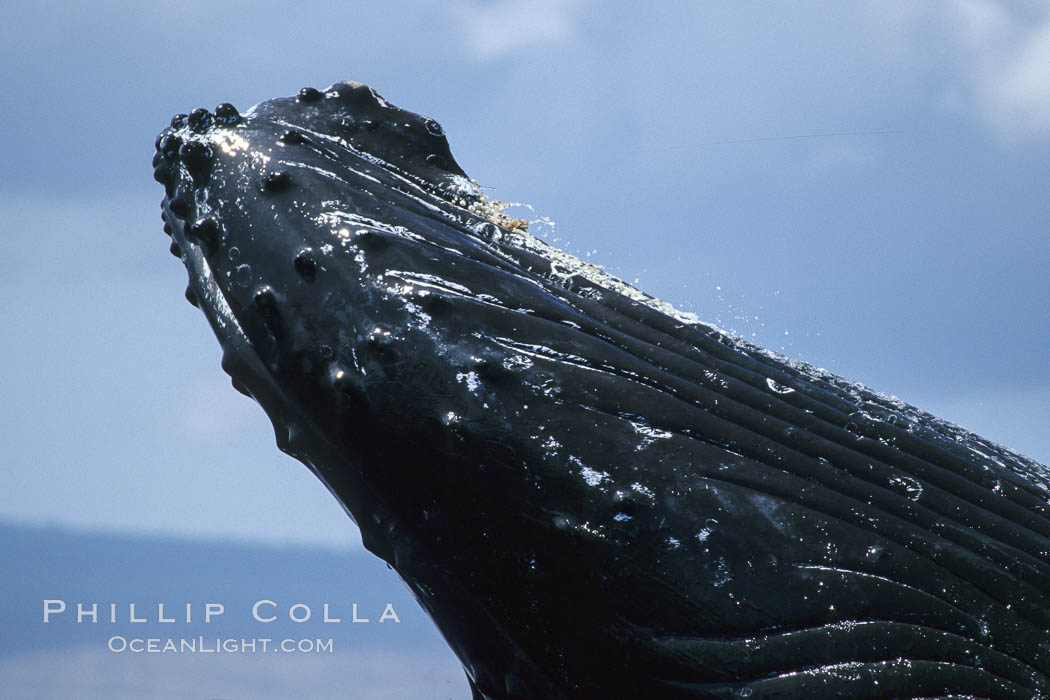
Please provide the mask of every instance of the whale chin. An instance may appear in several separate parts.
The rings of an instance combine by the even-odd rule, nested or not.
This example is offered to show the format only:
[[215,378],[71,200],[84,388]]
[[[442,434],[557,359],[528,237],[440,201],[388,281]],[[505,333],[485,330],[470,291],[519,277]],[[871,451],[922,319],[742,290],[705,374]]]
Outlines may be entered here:
[[229,104],[176,116],[157,138],[153,177],[164,186],[163,226],[190,277],[186,297],[203,311],[223,348],[223,365],[238,390],[256,399],[273,423],[279,447],[309,466],[357,523],[365,545],[401,575],[464,665],[476,698],[967,697],[1028,698],[1050,694],[1050,470],[898,400],[728,335],[541,241],[489,199],[454,160],[440,124],[395,107],[368,86],[347,82],[261,103],[242,114]]

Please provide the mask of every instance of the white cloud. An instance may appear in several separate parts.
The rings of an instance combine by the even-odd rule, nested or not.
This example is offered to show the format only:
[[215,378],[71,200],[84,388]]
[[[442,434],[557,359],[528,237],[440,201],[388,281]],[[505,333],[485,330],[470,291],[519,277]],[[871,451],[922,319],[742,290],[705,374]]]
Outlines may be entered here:
[[532,0],[524,3],[519,0],[502,0],[483,4],[463,3],[453,6],[452,10],[463,23],[467,33],[468,44],[476,57],[483,59],[500,58],[518,51],[543,45],[567,43],[577,36],[576,13],[582,2],[578,0]]
[[969,96],[980,117],[1000,136],[1013,142],[1050,137],[1050,11],[1036,17],[1024,16],[1015,5],[1009,8],[1003,3],[990,0],[956,0],[951,6],[949,19],[960,40],[962,50],[964,90]]

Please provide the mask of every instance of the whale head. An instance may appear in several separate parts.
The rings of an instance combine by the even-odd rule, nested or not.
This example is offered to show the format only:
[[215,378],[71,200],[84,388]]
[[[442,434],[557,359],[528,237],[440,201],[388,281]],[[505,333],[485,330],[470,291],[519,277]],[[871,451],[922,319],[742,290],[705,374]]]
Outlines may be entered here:
[[540,241],[483,195],[455,161],[438,122],[395,107],[363,84],[340,83],[261,103],[242,114],[228,104],[175,117],[157,139],[153,176],[164,185],[164,227],[189,274],[188,299],[204,312],[223,348],[223,366],[239,390],[259,401],[274,425],[278,446],[311,468],[358,523],[366,547],[389,563],[412,589],[463,663],[477,698],[525,698],[785,696],[960,695],[1023,697],[1050,692],[1050,478],[1046,468],[882,394],[735,339]]

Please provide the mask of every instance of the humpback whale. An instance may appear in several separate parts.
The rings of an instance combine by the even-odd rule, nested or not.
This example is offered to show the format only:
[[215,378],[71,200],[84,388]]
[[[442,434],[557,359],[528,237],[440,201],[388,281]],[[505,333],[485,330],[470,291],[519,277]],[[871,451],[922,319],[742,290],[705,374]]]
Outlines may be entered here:
[[187,299],[202,310],[222,346],[222,365],[237,389],[258,401],[273,423],[278,447],[309,467],[358,523],[365,547],[388,563],[407,584],[462,662],[475,698],[603,698],[1044,697],[1050,694],[1050,472],[1046,467],[889,396],[733,337],[545,243],[488,198],[457,164],[438,121],[397,108],[364,84],[346,82],[260,103],[242,114],[229,103],[176,116],[157,138],[153,177],[166,188],[161,205],[165,231],[188,273]]

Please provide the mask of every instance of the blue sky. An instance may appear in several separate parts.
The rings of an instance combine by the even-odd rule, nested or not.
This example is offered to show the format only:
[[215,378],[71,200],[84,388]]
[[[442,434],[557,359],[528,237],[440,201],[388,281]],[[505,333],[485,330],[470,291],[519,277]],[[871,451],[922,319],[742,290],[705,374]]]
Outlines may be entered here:
[[443,124],[458,162],[496,198],[527,202],[557,224],[548,235],[573,252],[701,317],[760,343],[891,393],[1044,462],[1050,461],[1050,308],[1046,271],[1050,270],[1050,11],[1040,2],[662,2],[640,14],[637,3],[558,0],[528,2],[448,0],[440,3],[101,3],[8,6],[0,35],[6,94],[0,114],[0,245],[6,338],[0,349],[4,453],[0,519],[102,530],[357,547],[360,539],[339,507],[305,469],[277,451],[263,411],[231,389],[219,366],[220,351],[200,313],[182,299],[186,272],[167,252],[157,206],[163,191],[149,176],[154,137],[174,113],[229,100],[242,109],[267,98],[347,79],[365,81],[397,105],[432,116]]

